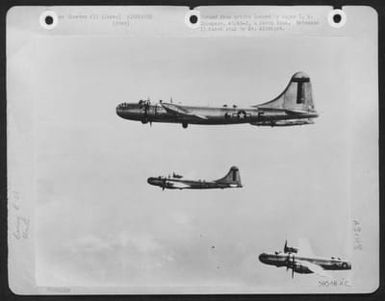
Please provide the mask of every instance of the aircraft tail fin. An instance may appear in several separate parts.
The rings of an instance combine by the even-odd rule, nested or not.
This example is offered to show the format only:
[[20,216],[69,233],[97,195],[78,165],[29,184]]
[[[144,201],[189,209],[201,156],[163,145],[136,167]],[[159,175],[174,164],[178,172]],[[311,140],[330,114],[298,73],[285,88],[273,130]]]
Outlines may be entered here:
[[296,72],[292,77],[288,85],[284,91],[280,95],[274,99],[268,102],[258,105],[254,106],[260,109],[273,110],[282,110],[296,112],[315,112],[315,109],[312,96],[312,89],[310,80],[309,76],[302,72]]
[[234,167],[231,167],[228,173],[223,177],[215,181],[218,183],[224,183],[236,186],[237,187],[242,187],[240,175],[239,170],[237,167],[233,166]]

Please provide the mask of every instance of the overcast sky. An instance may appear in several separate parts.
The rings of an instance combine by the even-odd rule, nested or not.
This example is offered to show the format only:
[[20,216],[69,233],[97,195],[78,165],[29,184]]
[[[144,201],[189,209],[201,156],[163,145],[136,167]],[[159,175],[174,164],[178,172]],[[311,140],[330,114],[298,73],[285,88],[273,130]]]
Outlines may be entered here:
[[[295,246],[300,238],[308,239],[316,255],[349,257],[350,210],[348,199],[349,160],[348,121],[345,109],[348,102],[349,82],[343,78],[347,71],[342,39],[310,38],[305,40],[226,38],[170,38],[144,39],[83,37],[39,38],[29,51],[35,51],[36,58],[30,68],[37,79],[32,89],[35,101],[36,143],[36,267],[38,284],[45,286],[135,286],[188,287],[199,290],[227,287],[235,290],[254,291],[277,288],[296,289],[317,288],[319,278],[315,275],[296,275],[294,282],[287,271],[259,263],[258,256],[261,252],[281,250],[286,239]],[[151,126],[118,118],[114,108],[123,101],[136,102],[140,99],[150,97],[152,101],[173,99],[189,105],[199,104],[248,106],[268,101],[283,91],[292,75],[298,71],[305,71],[312,80],[314,104],[320,115],[313,126],[265,128],[248,125],[209,126],[190,125],[186,130],[179,124],[155,124]],[[223,190],[165,190],[146,184],[147,177],[179,172],[189,178],[214,179],[222,177],[234,165],[239,167],[243,188]],[[348,277],[348,273],[336,272],[339,277]]]

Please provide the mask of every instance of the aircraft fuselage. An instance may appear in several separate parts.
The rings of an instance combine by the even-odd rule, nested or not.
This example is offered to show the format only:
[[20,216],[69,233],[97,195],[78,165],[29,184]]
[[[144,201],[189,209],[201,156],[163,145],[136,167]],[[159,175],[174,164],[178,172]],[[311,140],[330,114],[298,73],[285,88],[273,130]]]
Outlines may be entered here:
[[[275,254],[263,253],[259,255],[259,260],[264,263],[269,265],[273,265],[279,267],[288,266],[288,256],[293,256],[294,261],[304,262],[308,262],[319,266],[326,270],[351,270],[351,263],[337,258],[330,258],[308,257],[293,255],[294,254],[283,253]],[[300,273],[313,273],[309,269],[304,266],[299,265],[295,268],[295,272]]]
[[[122,103],[117,108],[117,114],[124,119],[139,121],[143,123],[152,122],[180,123],[183,124],[209,124],[213,125],[247,123],[252,123],[255,125],[281,126],[290,125],[299,125],[311,123],[306,120],[319,116],[314,112],[309,111],[307,114],[302,113],[300,114],[290,111],[282,110],[260,110],[256,107],[243,108],[233,107],[214,107],[192,106],[178,106],[189,112],[189,114],[176,114],[167,110],[160,104],[150,105],[130,103]],[[284,122],[280,124],[280,121],[287,121],[295,119],[296,123]],[[204,116],[204,118],[197,117]]]
[[182,179],[183,176],[177,175],[174,173],[172,177],[160,177],[162,176],[148,178],[147,181],[150,185],[158,186],[163,189],[214,189],[237,188],[242,188],[241,180],[238,167],[232,166],[228,172],[225,176],[217,180],[212,181],[198,180],[192,180]]
[[147,181],[150,185],[158,186],[164,189],[217,189],[234,188],[238,188],[242,187],[241,185],[228,183],[221,183],[214,181],[196,180],[198,181],[190,180],[184,180],[171,178],[161,177],[150,177]]

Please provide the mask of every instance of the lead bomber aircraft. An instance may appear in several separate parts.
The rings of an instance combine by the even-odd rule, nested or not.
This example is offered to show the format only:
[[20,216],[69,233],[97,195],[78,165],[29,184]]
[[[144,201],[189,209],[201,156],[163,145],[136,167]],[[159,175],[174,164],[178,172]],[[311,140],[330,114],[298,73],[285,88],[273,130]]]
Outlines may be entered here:
[[152,177],[148,178],[147,182],[151,185],[158,186],[162,188],[162,190],[167,189],[214,189],[237,188],[241,188],[242,186],[238,167],[233,166],[225,176],[219,179],[214,181],[196,180],[189,180],[183,179],[183,176],[173,173],[172,178],[171,176],[165,177]]
[[140,100],[139,103],[123,103],[118,105],[116,109],[117,115],[125,119],[140,121],[144,124],[154,122],[177,123],[182,124],[183,128],[187,128],[189,124],[215,125],[226,124],[233,124],[248,123],[255,126],[291,126],[311,124],[318,115],[313,104],[312,93],[310,78],[304,72],[297,72],[292,77],[286,89],[277,97],[269,102],[244,108],[238,108],[237,106],[229,107],[225,105],[222,107],[186,106],[172,103],[172,100],[168,103],[161,101],[157,104],[151,104],[150,100]]
[[259,255],[259,260],[263,263],[269,265],[274,265],[277,267],[286,267],[286,270],[292,269],[292,278],[294,277],[294,273],[307,274],[311,273],[315,273],[322,276],[328,276],[324,270],[351,270],[351,263],[342,259],[338,257],[324,258],[309,256],[298,255],[298,249],[288,246],[286,240],[284,247],[283,252],[263,253]]

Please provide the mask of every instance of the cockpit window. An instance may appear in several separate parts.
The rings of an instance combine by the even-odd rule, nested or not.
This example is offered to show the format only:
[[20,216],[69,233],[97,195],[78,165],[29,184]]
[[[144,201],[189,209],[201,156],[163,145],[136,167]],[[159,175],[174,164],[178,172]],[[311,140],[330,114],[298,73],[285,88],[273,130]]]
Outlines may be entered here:
[[126,102],[122,103],[118,106],[121,108],[126,108],[128,105],[128,103],[124,103]]
[[140,107],[147,106],[145,105],[150,105],[150,100],[139,100],[139,102],[138,103]]

